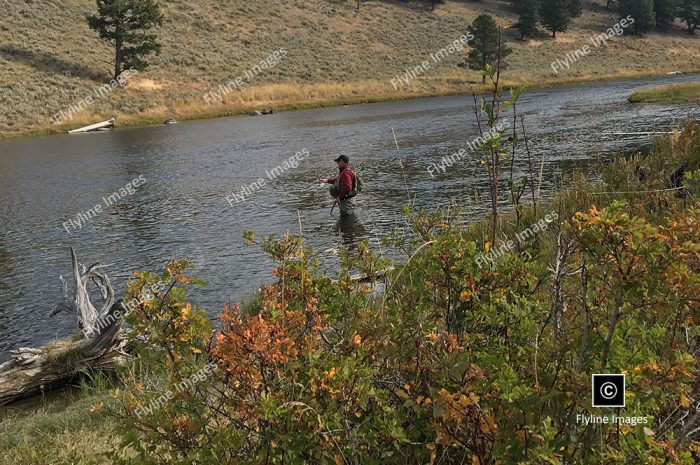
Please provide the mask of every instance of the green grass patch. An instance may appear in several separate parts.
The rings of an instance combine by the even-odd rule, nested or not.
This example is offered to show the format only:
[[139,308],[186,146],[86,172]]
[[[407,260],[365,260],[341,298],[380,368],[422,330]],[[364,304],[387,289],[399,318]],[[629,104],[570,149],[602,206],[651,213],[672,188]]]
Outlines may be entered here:
[[633,93],[628,100],[632,103],[691,103],[696,102],[700,103],[700,82],[695,83],[688,83],[668,85],[639,90]]
[[18,407],[14,405],[4,408],[0,420],[0,464],[5,465],[104,464],[111,463],[101,455],[116,447],[119,442],[113,431],[115,420],[101,411],[92,411],[93,407],[110,401],[107,390],[108,382],[100,378],[88,388],[78,389],[68,389],[48,395],[30,407]]

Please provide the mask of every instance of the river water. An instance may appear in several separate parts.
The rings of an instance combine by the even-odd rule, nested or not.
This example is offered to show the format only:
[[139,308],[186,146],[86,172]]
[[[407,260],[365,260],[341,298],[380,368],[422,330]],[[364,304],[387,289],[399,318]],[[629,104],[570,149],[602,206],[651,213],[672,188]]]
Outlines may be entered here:
[[[216,318],[225,302],[246,299],[261,284],[272,280],[272,264],[257,248],[244,246],[240,231],[250,228],[260,235],[299,231],[320,254],[327,269],[333,269],[334,259],[328,249],[366,239],[375,240],[400,222],[398,215],[409,194],[419,206],[433,208],[456,202],[463,206],[468,219],[482,214],[486,209],[487,177],[475,154],[468,154],[460,163],[432,176],[426,169],[443,157],[463,148],[477,136],[471,96],[453,96],[282,113],[261,117],[238,117],[79,135],[0,141],[0,218],[4,226],[0,238],[0,361],[7,358],[7,349],[44,343],[55,337],[65,337],[75,330],[74,315],[46,316],[60,296],[59,274],[70,277],[69,244],[75,247],[82,262],[105,264],[120,296],[126,280],[135,270],[160,270],[170,257],[189,257],[207,286],[190,294],[194,302]],[[661,131],[679,126],[688,118],[700,119],[699,105],[630,105],[625,98],[640,87],[675,82],[700,81],[699,74],[562,86],[528,91],[520,100],[537,165],[544,154],[543,190],[550,193],[563,174],[578,166],[584,168],[617,152],[649,144],[650,136],[614,136],[613,132]],[[334,158],[341,153],[347,154],[362,177],[364,188],[356,200],[358,218],[350,224],[340,223],[337,211],[329,215],[332,200],[327,189],[312,181],[336,174]],[[237,202],[231,195],[244,189],[246,200]],[[472,201],[475,190],[481,192],[482,206]],[[296,168],[290,167],[289,158],[301,159]],[[518,160],[517,168],[522,174],[526,164]],[[277,175],[267,176],[278,166]]]

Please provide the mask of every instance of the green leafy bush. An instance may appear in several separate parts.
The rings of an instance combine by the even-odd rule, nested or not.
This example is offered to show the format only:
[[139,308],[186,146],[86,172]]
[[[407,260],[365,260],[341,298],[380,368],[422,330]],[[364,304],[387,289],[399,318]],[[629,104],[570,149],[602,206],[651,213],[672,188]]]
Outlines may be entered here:
[[[559,220],[531,240],[522,242],[486,266],[477,260],[493,245],[455,223],[456,212],[404,210],[410,230],[388,236],[384,244],[406,253],[405,263],[388,272],[383,285],[374,278],[389,263],[364,242],[355,256],[343,251],[338,279],[333,280],[318,271],[315,256],[298,236],[259,239],[247,232],[248,243],[258,245],[276,261],[277,282],[264,286],[250,305],[226,308],[216,330],[186,300],[184,288],[197,281],[185,276],[186,262],[172,262],[162,276],[141,273],[130,287],[133,295],[158,281],[173,285],[138,305],[130,320],[136,355],[123,375],[124,388],[115,394],[122,406],[112,413],[122,419],[123,452],[114,453],[120,463],[212,463],[413,464],[436,463],[506,464],[697,463],[700,443],[691,419],[697,419],[700,265],[700,211],[696,203],[677,198],[674,192],[660,192],[619,201],[603,199],[570,211],[560,210]],[[625,373],[628,381],[625,410],[591,408],[591,373]],[[580,419],[594,415],[634,417],[634,421],[615,424],[587,424]],[[670,142],[672,150],[693,151],[695,135],[685,132]],[[363,283],[351,277],[357,270],[370,278]],[[503,227],[504,238],[518,232]],[[614,170],[634,169],[622,162]],[[527,224],[531,211],[521,216]]]

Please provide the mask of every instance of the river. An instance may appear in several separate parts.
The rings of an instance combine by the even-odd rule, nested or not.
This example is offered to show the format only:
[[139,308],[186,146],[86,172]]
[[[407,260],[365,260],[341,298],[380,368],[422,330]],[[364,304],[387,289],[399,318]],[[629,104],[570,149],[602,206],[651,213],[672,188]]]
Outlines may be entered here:
[[[329,250],[341,243],[352,245],[365,238],[374,241],[399,223],[400,208],[410,194],[419,207],[434,208],[456,202],[463,206],[467,221],[486,211],[487,177],[475,154],[469,154],[460,163],[432,176],[426,169],[443,157],[463,148],[477,136],[471,96],[455,96],[288,112],[261,117],[237,117],[89,134],[0,141],[0,218],[5,227],[0,237],[0,360],[7,359],[7,349],[44,343],[55,337],[66,337],[76,328],[74,315],[46,316],[60,296],[59,275],[70,276],[69,244],[75,247],[82,262],[105,264],[121,296],[126,279],[136,270],[160,270],[170,257],[189,257],[207,286],[192,292],[191,299],[214,319],[226,302],[248,298],[260,284],[273,280],[271,263],[257,248],[244,246],[240,231],[250,228],[260,235],[299,231],[299,222],[305,239],[321,254],[326,268],[333,269],[334,259]],[[577,166],[584,169],[615,153],[649,144],[650,136],[613,136],[613,132],[659,131],[677,127],[688,118],[700,119],[699,105],[631,105],[625,100],[632,91],[645,86],[675,82],[700,81],[700,74],[568,85],[527,91],[519,102],[537,164],[544,154],[543,191],[551,193],[562,175]],[[334,157],[345,153],[361,175],[365,187],[356,200],[357,220],[350,225],[339,224],[338,212],[328,214],[332,201],[327,189],[312,181],[335,174]],[[231,195],[245,188],[245,202],[236,202]],[[298,166],[290,168],[288,160],[300,152]],[[481,192],[481,206],[471,200],[475,191]],[[522,175],[525,165],[520,158],[515,166]],[[266,174],[282,166],[273,180]],[[261,177],[266,184],[251,187]]]

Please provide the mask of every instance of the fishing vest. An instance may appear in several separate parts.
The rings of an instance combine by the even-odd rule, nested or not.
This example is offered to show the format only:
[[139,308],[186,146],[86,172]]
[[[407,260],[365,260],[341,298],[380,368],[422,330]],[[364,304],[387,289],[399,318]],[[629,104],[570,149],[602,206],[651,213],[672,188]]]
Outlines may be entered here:
[[339,195],[341,191],[340,180],[341,174],[346,170],[351,171],[350,172],[352,177],[351,189],[346,198],[350,198],[355,197],[360,190],[361,190],[358,176],[354,170],[349,168],[347,168],[340,172],[336,178],[330,189],[330,195],[335,198]]

